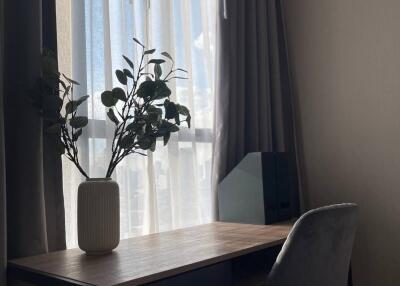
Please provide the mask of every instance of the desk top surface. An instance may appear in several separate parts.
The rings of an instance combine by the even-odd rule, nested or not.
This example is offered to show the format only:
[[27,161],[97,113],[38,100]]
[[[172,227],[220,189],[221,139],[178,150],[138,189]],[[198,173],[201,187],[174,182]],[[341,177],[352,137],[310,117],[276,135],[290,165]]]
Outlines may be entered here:
[[83,285],[139,285],[152,282],[230,259],[280,244],[285,240],[292,227],[292,223],[285,223],[273,225],[254,225],[216,222],[197,226],[122,240],[116,250],[109,254],[102,256],[88,256],[78,249],[73,249],[13,260],[9,260],[9,267],[13,267],[44,275],[77,282]]

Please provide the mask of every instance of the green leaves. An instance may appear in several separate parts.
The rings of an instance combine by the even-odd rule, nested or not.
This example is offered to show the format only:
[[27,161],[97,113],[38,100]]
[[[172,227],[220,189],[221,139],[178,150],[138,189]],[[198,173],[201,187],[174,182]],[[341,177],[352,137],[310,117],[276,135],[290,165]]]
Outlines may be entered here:
[[187,123],[188,128],[192,127],[191,126],[191,117],[189,109],[185,106],[177,104],[176,105],[178,113],[184,116],[186,116],[186,118],[185,120]]
[[124,55],[123,56],[124,59],[132,69],[134,68],[134,64],[133,63],[129,58]]
[[76,101],[71,101],[67,103],[65,109],[67,115],[72,113],[76,110],[78,105]]
[[123,69],[124,74],[128,77],[132,79],[134,78],[134,77],[130,70],[126,69]]
[[161,116],[162,114],[162,109],[160,108],[158,108],[153,105],[149,105],[147,109],[147,112],[150,113],[156,113]]
[[165,63],[165,60],[163,59],[152,59],[147,63],[151,64],[153,63],[156,64],[160,64]]
[[118,87],[117,87],[112,90],[112,96],[117,99],[125,102],[126,100],[127,102],[127,98],[125,92],[122,88]]
[[[126,56],[122,55],[125,62],[122,68],[115,71],[116,77],[121,86],[102,92],[100,97],[102,103],[107,109],[107,116],[115,125],[115,137],[112,143],[112,149],[113,155],[106,176],[110,176],[118,163],[127,155],[135,153],[137,149],[156,151],[156,139],[162,137],[164,145],[168,144],[171,137],[171,133],[178,132],[180,124],[185,121],[190,128],[191,120],[190,112],[187,107],[170,101],[171,91],[167,84],[169,80],[178,79],[183,79],[182,73],[188,73],[183,69],[174,67],[174,60],[168,52],[161,52],[158,59],[156,55],[156,49],[147,49],[138,39],[133,38],[134,43],[141,47],[142,53],[138,59],[138,64]],[[53,58],[43,58],[42,76],[37,82],[31,96],[35,105],[43,116],[46,128],[46,132],[59,139],[61,153],[65,151],[66,156],[77,165],[83,176],[88,177],[77,161],[77,146],[76,142],[83,132],[83,128],[88,125],[88,118],[84,116],[77,116],[78,107],[87,100],[88,96],[77,98],[73,96],[73,88],[78,82],[60,73],[57,69],[56,58],[53,53]],[[65,105],[65,115],[62,110]],[[161,66],[167,61],[167,65]]]
[[164,81],[157,80],[156,83],[156,90],[153,98],[151,99],[161,99],[169,97],[171,95],[171,91],[168,87]]
[[56,55],[44,48],[42,60],[42,74],[36,81],[30,95],[33,101],[33,106],[37,108],[43,119],[46,134],[55,140],[55,148],[58,154],[63,154],[76,165],[83,176],[88,177],[78,160],[78,145],[75,143],[82,134],[83,130],[82,128],[88,124],[88,119],[84,116],[76,116],[77,109],[81,104],[87,100],[89,96],[85,96],[78,98],[74,96],[74,85],[79,85],[79,83],[63,74],[58,71]]
[[124,85],[128,84],[127,83],[127,78],[126,74],[122,71],[120,70],[116,70],[115,73],[119,82]]
[[186,77],[174,76],[169,78],[170,79],[184,79],[184,80],[189,78]]
[[138,122],[133,122],[128,125],[126,129],[129,132],[125,135],[123,137],[118,144],[122,148],[126,149],[133,148],[139,148],[143,150],[148,150],[155,151],[156,145],[156,137],[151,126],[147,124],[142,121]]
[[162,125],[161,123],[160,129],[163,129],[170,132],[175,132],[179,131],[179,127],[172,123],[166,120],[162,120]]
[[156,90],[156,86],[155,82],[151,80],[148,80],[141,83],[137,92],[137,96],[141,98],[146,98],[154,96],[155,90]]
[[124,102],[128,101],[127,100],[127,97],[124,90],[118,86],[111,91],[104,91],[101,95],[101,100],[104,106],[109,107],[115,106],[119,99],[120,100]]
[[172,123],[167,121],[168,120],[162,120],[162,122],[160,126],[159,125],[158,134],[159,136],[163,137],[163,140],[164,146],[167,145],[171,135],[171,133],[179,131],[179,127]]
[[177,115],[179,115],[178,110],[175,104],[174,103],[169,101],[170,100],[165,100],[164,104],[165,110],[165,118],[168,119],[172,119],[176,118]]
[[81,135],[82,134],[82,130],[81,128],[79,129],[75,132],[73,133],[72,138],[72,139],[74,142],[78,140],[78,139]]
[[56,144],[55,148],[56,146],[56,152],[61,155],[65,153],[65,147],[62,141],[61,140],[60,138],[59,140],[57,140]]
[[191,117],[189,109],[185,106],[177,104],[176,103],[178,113],[184,116],[186,116],[186,118],[185,120],[187,123],[188,128],[191,128]]
[[171,95],[171,91],[168,87],[164,81],[157,80],[156,82],[155,80],[156,86],[156,90],[153,98],[151,99],[161,99],[169,97]]
[[101,100],[104,106],[108,107],[112,107],[113,106],[117,103],[118,99],[119,98],[114,97],[112,91],[104,91],[101,95]]
[[120,124],[119,123],[119,121],[114,112],[112,108],[111,107],[107,113],[108,118],[116,125]]
[[138,140],[138,144],[140,148],[141,149],[146,150],[150,149],[151,151],[155,151],[156,143],[156,137],[147,136],[143,136]]
[[77,100],[78,104],[79,105],[85,101],[89,98],[89,95],[86,95],[81,97]]
[[71,84],[80,85],[77,81],[74,80],[69,78],[64,74],[62,74],[65,79]]
[[126,130],[137,133],[141,134],[142,132],[143,134],[143,128],[145,124],[145,122],[144,121],[140,121],[136,122],[136,121],[127,125]]
[[147,50],[143,53],[145,54],[143,55],[152,54],[157,50],[155,49],[149,49],[151,50]]
[[63,84],[62,85],[66,87],[64,87],[64,89],[63,98],[64,98],[69,94],[71,87],[72,86],[65,86],[65,85],[65,83],[61,81],[60,80],[60,84],[62,82]]
[[123,148],[125,149],[130,147],[134,144],[136,136],[132,133],[129,133],[123,137],[122,138],[119,142],[119,145]]
[[179,113],[185,116],[191,115],[190,114],[190,113],[189,109],[185,106],[178,104],[176,104],[177,110]]
[[155,64],[154,67],[154,71],[155,79],[158,80],[159,80],[162,74],[162,69],[160,64]]
[[90,97],[87,95],[85,96],[83,96],[76,100],[69,101],[66,105],[65,107],[66,115],[72,114],[72,113],[76,111],[78,106],[80,105]]
[[166,57],[172,61],[173,63],[173,59],[170,54],[166,52],[163,52],[160,54]]
[[170,138],[171,132],[167,132],[163,137],[163,141],[165,147],[166,146]]
[[147,120],[150,124],[154,124],[158,122],[161,118],[161,115],[159,113],[155,112],[148,112]]
[[136,43],[144,48],[145,47],[138,39],[134,38],[133,39]]
[[187,121],[188,128],[191,128],[191,117],[189,114],[186,118],[186,123]]
[[155,151],[156,147],[156,139],[154,138],[151,145],[150,145],[149,149],[153,152]]
[[77,129],[80,128],[85,127],[88,123],[88,118],[85,116],[75,116],[77,117],[72,117],[69,122],[70,126]]
[[[189,128],[191,123],[191,118],[189,109],[185,106],[179,104],[175,104],[167,99],[164,101],[165,113],[165,118],[168,119],[175,119],[175,122],[178,126],[183,121],[186,121]],[[186,116],[185,120],[180,120],[180,115]]]
[[141,82],[143,83],[139,86],[137,93],[138,96],[147,100],[151,100],[162,99],[170,96],[171,92],[171,91],[167,86],[164,81],[158,80],[154,81],[148,80],[148,81]]

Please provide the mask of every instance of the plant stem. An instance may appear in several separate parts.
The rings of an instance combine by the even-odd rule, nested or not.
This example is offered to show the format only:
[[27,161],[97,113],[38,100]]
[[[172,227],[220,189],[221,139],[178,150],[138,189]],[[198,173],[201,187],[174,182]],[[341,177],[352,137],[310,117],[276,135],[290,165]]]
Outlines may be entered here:
[[[137,86],[140,76],[141,70],[143,63],[145,54],[144,53],[144,47],[143,50],[139,66],[137,70],[136,79],[134,82],[131,94],[131,98],[126,101],[122,110],[122,122],[120,126],[122,126],[120,130],[119,137],[116,131],[118,130],[119,126],[115,129],[113,141],[113,147],[116,139],[116,146],[114,150],[112,150],[112,155],[106,173],[106,177],[111,177],[112,174],[117,165],[119,164],[126,155],[124,151],[121,155],[122,149],[119,145],[119,141],[120,143],[125,132],[126,124],[128,120],[129,112],[135,102],[134,97],[136,93]],[[127,108],[126,114],[124,114],[125,108]]]
[[[66,126],[62,126],[61,131],[62,132],[63,144],[66,150],[68,155],[67,157],[70,161],[74,163],[74,164],[82,175],[87,178],[90,178],[80,165],[79,160],[77,154],[77,150],[71,138],[70,137]],[[72,154],[71,151],[71,147],[72,149]]]

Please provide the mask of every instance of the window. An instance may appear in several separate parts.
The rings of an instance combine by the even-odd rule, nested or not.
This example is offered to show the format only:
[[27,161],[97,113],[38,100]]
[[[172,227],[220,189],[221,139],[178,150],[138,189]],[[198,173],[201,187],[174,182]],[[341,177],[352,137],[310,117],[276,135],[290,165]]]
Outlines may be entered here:
[[[104,177],[108,162],[113,129],[113,124],[106,119],[106,112],[100,100],[100,92],[119,85],[113,71],[126,65],[122,57],[123,54],[135,59],[139,51],[131,38],[137,37],[149,48],[157,48],[157,52],[167,51],[175,58],[176,66],[189,70],[189,80],[177,80],[169,85],[173,93],[172,98],[188,106],[192,114],[192,128],[181,128],[180,133],[172,135],[168,146],[164,147],[162,142],[158,142],[156,151],[145,157],[134,155],[125,159],[117,168],[113,175],[120,187],[121,205],[121,239],[148,233],[209,222],[211,218],[211,147],[213,135],[212,131],[214,62],[215,0],[112,0],[108,1],[90,0],[83,1],[71,0],[57,0],[58,45],[59,69],[81,83],[75,90],[75,96],[91,95],[83,109],[89,118],[89,124],[80,140],[80,159],[91,177]],[[76,247],[76,205],[78,185],[83,179],[68,160],[64,158],[63,165],[67,242],[68,247]]]

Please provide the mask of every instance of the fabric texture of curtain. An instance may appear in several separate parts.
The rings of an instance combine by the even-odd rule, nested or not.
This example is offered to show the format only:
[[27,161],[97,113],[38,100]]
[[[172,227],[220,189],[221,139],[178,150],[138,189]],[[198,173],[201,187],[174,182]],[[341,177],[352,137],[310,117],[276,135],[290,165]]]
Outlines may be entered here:
[[[288,152],[292,156],[293,173],[296,174],[296,155],[295,132],[293,121],[293,100],[291,94],[288,62],[280,0],[232,0],[228,1],[220,0],[217,24],[217,60],[216,83],[213,165],[213,182],[214,196],[217,192],[217,185],[247,153],[259,151],[268,152]],[[294,205],[298,204],[297,189],[292,198]],[[295,174],[294,179],[297,183],[297,178]],[[297,208],[294,213],[299,213]]]
[[[40,58],[42,42],[50,35],[42,35],[42,25],[49,24],[45,18],[46,13],[55,13],[53,1],[36,1],[8,0],[2,2],[4,17],[4,37],[1,41],[3,58],[1,67],[4,67],[2,79],[1,97],[0,129],[2,133],[0,141],[0,154],[0,182],[1,186],[0,207],[1,214],[0,231],[7,233],[0,239],[7,239],[7,253],[1,249],[5,242],[0,246],[2,263],[7,259],[65,249],[65,244],[61,160],[60,156],[52,154],[51,142],[44,138],[41,118],[32,105],[29,96],[29,89],[33,87],[34,82],[40,74]],[[4,218],[5,213],[7,217],[7,227],[5,227]]]
[[5,185],[6,187],[5,176],[5,166],[4,133],[4,114],[3,103],[4,95],[3,82],[4,52],[4,1],[1,1],[0,4],[0,285],[6,285],[6,276],[7,254],[6,227],[6,192]]
[[[114,73],[115,69],[127,68],[122,55],[132,58],[135,63],[141,49],[132,41],[133,36],[138,39],[149,48],[157,48],[157,52],[151,57],[160,57],[161,52],[166,51],[174,58],[176,66],[188,70],[190,79],[171,81],[172,99],[184,104],[191,110],[192,120],[192,128],[182,127],[180,133],[172,135],[168,145],[164,147],[161,141],[157,143],[157,150],[153,153],[147,153],[147,157],[134,155],[124,159],[114,172],[113,179],[119,184],[121,201],[121,239],[144,234],[208,222],[212,219],[211,212],[212,199],[211,192],[211,170],[213,110],[215,10],[216,0],[151,0],[75,1],[61,0],[57,2],[58,40],[58,52],[60,69],[80,83],[75,96],[90,95],[88,102],[80,111],[89,117],[88,126],[79,140],[81,160],[90,177],[104,177],[110,156],[110,146],[115,126],[107,119],[105,107],[101,103],[100,95],[102,91],[120,85]],[[67,241],[68,247],[76,246],[76,194],[78,186],[84,179],[67,160],[64,160],[64,189],[66,212]]]

